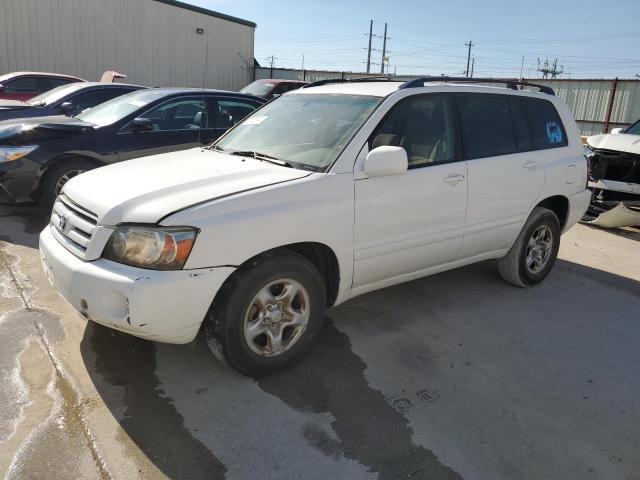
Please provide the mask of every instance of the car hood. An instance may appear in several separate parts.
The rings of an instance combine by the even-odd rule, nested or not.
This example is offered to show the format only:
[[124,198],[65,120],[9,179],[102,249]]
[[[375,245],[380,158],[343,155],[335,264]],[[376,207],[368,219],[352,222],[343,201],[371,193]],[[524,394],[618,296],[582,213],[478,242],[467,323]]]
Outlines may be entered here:
[[22,101],[14,100],[10,100],[4,99],[0,101],[0,110],[12,110],[19,109],[32,108],[34,107]]
[[599,149],[625,152],[635,154],[640,154],[640,136],[620,133],[621,134],[604,134],[592,136],[587,138],[587,142],[592,148]]
[[75,118],[62,115],[57,116],[48,116],[28,118],[19,118],[2,121],[0,121],[0,140],[11,140],[11,143],[16,144],[23,142],[32,142],[53,137],[60,135],[74,134],[86,130],[95,128],[95,125]]
[[230,155],[201,148],[197,148],[178,152],[156,155],[118,163],[87,172],[70,180],[63,188],[63,193],[75,203],[95,214],[102,225],[114,225],[125,222],[138,223],[156,223],[170,214],[197,204],[262,187],[293,180],[310,175],[309,171],[288,168],[254,159]]

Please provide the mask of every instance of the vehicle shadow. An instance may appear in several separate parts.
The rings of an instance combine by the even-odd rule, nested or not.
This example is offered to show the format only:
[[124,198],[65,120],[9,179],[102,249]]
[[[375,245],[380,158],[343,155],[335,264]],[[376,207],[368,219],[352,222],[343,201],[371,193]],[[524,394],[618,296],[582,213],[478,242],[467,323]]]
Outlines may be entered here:
[[34,204],[13,206],[7,205],[0,205],[0,241],[5,241],[14,244],[25,246],[31,248],[38,248],[38,241],[39,234],[49,221],[50,213],[43,207]]
[[[360,297],[331,311],[313,352],[293,368],[268,378],[253,380],[238,375],[215,362],[201,336],[191,345],[179,346],[155,344],[88,322],[80,348],[89,375],[110,412],[149,461],[171,478],[222,478],[229,469],[262,468],[259,478],[293,478],[297,463],[285,460],[296,442],[274,439],[274,427],[265,417],[285,426],[276,435],[300,428],[303,442],[330,460],[349,459],[384,478],[461,478],[431,451],[415,441],[415,433],[407,418],[406,403],[371,386],[366,376],[377,371],[362,358],[376,358],[376,346],[369,343],[374,339],[399,340],[398,332],[418,331],[414,352],[402,346],[395,360],[410,357],[413,367],[428,384],[438,375],[454,378],[449,366],[458,361],[453,350],[433,354],[439,344],[436,340],[448,327],[442,323],[443,310],[454,309],[460,324],[471,331],[470,338],[488,335],[477,316],[499,303],[510,302],[512,310],[526,322],[514,325],[509,314],[502,318],[483,318],[489,322],[499,322],[497,331],[522,328],[542,328],[529,320],[541,319],[563,327],[555,333],[559,345],[575,342],[574,334],[589,314],[588,292],[599,286],[606,292],[640,300],[640,282],[559,259],[553,273],[540,287],[523,290],[501,282],[491,261],[411,282]],[[437,420],[455,422],[458,416],[481,418],[487,415],[479,401],[475,411],[456,412]],[[331,478],[317,459],[305,478]],[[452,292],[466,291],[464,305],[451,300]],[[402,363],[398,362],[395,381],[403,385]],[[513,359],[506,354],[503,362],[508,366]],[[367,478],[346,473],[342,478]],[[455,388],[466,389],[468,378]],[[577,310],[575,315],[567,313],[568,306]],[[309,420],[297,425],[299,415]],[[553,304],[564,307],[554,313]],[[330,418],[328,426],[318,419]],[[600,338],[593,338],[595,351]],[[535,388],[546,389],[543,381]],[[358,343],[358,355],[351,343]],[[518,444],[519,438],[507,440]]]
[[640,242],[640,227],[632,227],[610,228],[606,228],[595,225],[589,224],[583,224],[591,228],[612,234],[620,237],[638,241]]

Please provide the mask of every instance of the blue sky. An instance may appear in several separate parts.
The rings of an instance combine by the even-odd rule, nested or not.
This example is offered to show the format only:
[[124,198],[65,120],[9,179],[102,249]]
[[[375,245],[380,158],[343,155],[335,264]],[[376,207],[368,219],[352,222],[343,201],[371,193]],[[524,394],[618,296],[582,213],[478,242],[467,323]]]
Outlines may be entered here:
[[[462,74],[466,66],[466,42],[472,39],[476,46],[471,50],[475,60],[475,73],[479,76],[519,76],[523,55],[525,55],[524,76],[536,77],[537,59],[553,61],[557,57],[559,66],[564,65],[564,77],[579,78],[634,78],[640,71],[640,3],[636,0],[596,1],[592,0],[566,1],[561,0],[511,1],[484,0],[480,1],[454,0],[436,2],[425,0],[394,1],[371,0],[364,2],[329,0],[318,1],[264,0],[184,0],[200,6],[256,22],[255,57],[263,65],[267,63],[266,57],[274,54],[276,67],[300,67],[304,55],[306,68],[360,71],[365,69],[369,20],[374,19],[373,48],[381,51],[384,22],[389,24],[387,47],[392,71],[397,68],[397,74]],[[373,70],[379,71],[381,52],[372,52]]]

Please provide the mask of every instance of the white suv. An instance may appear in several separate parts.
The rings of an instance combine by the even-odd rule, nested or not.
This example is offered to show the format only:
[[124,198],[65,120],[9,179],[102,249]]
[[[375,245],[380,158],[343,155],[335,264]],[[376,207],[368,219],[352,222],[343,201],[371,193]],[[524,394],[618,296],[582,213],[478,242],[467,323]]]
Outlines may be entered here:
[[42,262],[50,280],[68,302],[90,320],[146,339],[174,343],[192,342],[203,325],[211,350],[235,369],[246,375],[265,375],[291,362],[310,346],[322,326],[326,309],[363,293],[487,259],[496,259],[504,280],[521,287],[542,282],[555,262],[561,234],[583,217],[591,196],[586,188],[587,166],[576,125],[566,105],[547,88],[516,82],[420,79],[405,83],[389,81],[329,83],[293,91],[264,106],[209,147],[153,156],[100,168],[70,180],[55,204],[50,223],[39,237]]

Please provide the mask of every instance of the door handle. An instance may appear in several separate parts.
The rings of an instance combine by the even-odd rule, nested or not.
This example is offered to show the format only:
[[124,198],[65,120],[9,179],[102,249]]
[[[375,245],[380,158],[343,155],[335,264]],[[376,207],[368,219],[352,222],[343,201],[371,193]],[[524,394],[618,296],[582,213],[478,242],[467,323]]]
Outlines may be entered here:
[[464,180],[465,179],[465,175],[459,174],[455,175],[451,175],[443,179],[443,182],[451,184],[456,184]]
[[537,167],[538,165],[539,167],[539,162],[534,160],[529,160],[531,161],[526,161],[523,165],[524,168],[528,169],[532,169]]

